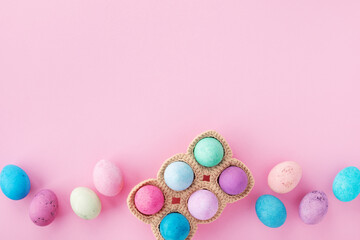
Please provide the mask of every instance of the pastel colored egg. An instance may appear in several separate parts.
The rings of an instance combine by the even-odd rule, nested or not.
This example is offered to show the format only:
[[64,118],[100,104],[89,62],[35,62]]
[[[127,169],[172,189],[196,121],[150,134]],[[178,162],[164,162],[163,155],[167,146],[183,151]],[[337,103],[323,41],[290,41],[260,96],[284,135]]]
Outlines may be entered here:
[[19,200],[25,198],[28,194],[30,190],[31,186],[29,177],[28,176],[24,170],[19,167],[15,165],[6,165],[2,170],[0,174],[0,186],[2,191],[7,198],[14,200]]
[[95,218],[100,214],[101,210],[101,202],[99,198],[96,194],[95,192],[88,188],[84,187],[78,187],[73,190],[70,196],[70,202],[72,209],[76,215],[77,215],[81,218],[89,220]]
[[195,145],[194,152],[194,156],[197,162],[201,165],[207,167],[211,167],[215,166],[219,164],[223,158],[224,154],[224,149],[221,143],[216,139],[212,137],[207,137],[202,139]]
[[173,190],[177,191],[181,191],[187,189],[192,183],[194,179],[194,173],[191,167],[186,163],[181,161],[177,161],[170,164],[166,167],[164,174],[164,179],[167,186]]
[[113,197],[111,196],[116,196],[121,190],[123,186],[123,180],[122,175],[120,170],[115,164],[110,161],[106,160],[101,160],[95,165],[93,173],[93,179],[95,187],[100,193],[106,196]]
[[152,215],[160,211],[162,208],[164,204],[164,196],[162,192],[158,187],[151,185],[145,185],[138,190],[135,195],[134,201],[135,205],[139,212],[146,215]]
[[234,166],[231,166],[227,168],[220,174],[219,180],[219,184],[222,190],[226,193],[230,195],[236,195],[242,193],[246,188],[248,184],[248,179],[247,175],[244,171],[244,170],[238,167]]
[[203,189],[193,192],[188,200],[188,209],[191,215],[197,219],[202,220],[208,220],[212,218],[217,212],[219,206],[218,199],[215,194],[208,190]]
[[326,214],[328,210],[328,199],[325,193],[321,191],[312,191],[305,195],[302,200],[299,206],[299,215],[303,222],[307,224],[316,224],[320,222]]
[[359,195],[360,191],[360,171],[358,168],[351,166],[352,167],[347,167],[341,170],[336,176],[333,182],[333,192],[336,198],[344,202],[348,202],[353,200]]
[[265,225],[271,228],[277,228],[283,225],[286,219],[287,215],[286,209],[284,205],[281,201],[281,200],[274,196],[270,195],[262,195],[257,199],[255,207],[256,213],[260,221]]
[[170,213],[163,218],[160,224],[160,232],[162,236],[165,240],[185,240],[189,234],[190,230],[190,226],[189,222],[186,217],[179,213]]
[[29,216],[30,218],[34,223],[35,224],[39,226],[45,226],[50,224],[55,218],[57,213],[58,205],[58,200],[55,194],[55,193],[50,190],[46,189],[40,191],[36,194],[31,202],[29,209]]
[[269,186],[274,192],[279,193],[287,193],[291,191],[297,186],[301,179],[302,175],[302,170],[301,166],[297,163],[293,161],[286,161],[278,164],[274,167],[271,170],[268,176],[268,184]]

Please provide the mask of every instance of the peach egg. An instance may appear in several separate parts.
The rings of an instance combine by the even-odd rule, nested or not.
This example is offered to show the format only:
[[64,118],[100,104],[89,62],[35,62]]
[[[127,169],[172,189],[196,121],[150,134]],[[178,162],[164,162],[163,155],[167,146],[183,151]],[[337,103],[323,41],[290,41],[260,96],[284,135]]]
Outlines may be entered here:
[[278,164],[274,167],[271,170],[268,176],[268,184],[269,186],[274,192],[279,193],[287,193],[293,190],[298,184],[299,183],[302,176],[302,170],[301,166],[297,163],[293,161],[286,161]]

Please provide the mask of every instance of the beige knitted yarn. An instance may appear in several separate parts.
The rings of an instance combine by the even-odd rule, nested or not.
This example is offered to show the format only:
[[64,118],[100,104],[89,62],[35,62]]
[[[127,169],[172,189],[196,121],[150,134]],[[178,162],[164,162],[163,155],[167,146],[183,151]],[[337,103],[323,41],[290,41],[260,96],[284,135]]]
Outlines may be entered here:
[[[254,179],[249,169],[239,160],[232,158],[232,151],[227,143],[221,135],[214,131],[208,131],[201,134],[194,139],[188,148],[187,153],[177,154],[165,161],[159,171],[156,179],[149,179],[140,183],[133,188],[128,197],[127,201],[130,211],[138,218],[142,221],[151,225],[153,233],[158,240],[164,240],[161,234],[159,228],[160,223],[163,218],[170,213],[175,212],[180,213],[186,217],[190,224],[190,233],[186,239],[191,239],[194,235],[197,228],[197,224],[202,224],[211,222],[218,218],[226,205],[246,197],[254,186]],[[214,193],[218,199],[218,211],[211,219],[205,220],[199,220],[193,217],[188,210],[187,203],[189,198],[192,193],[201,189],[207,189]],[[153,215],[145,215],[138,211],[134,202],[135,194],[141,187],[147,185],[152,185],[156,186],[163,192],[165,200],[164,205],[160,211]],[[190,187],[182,191],[174,191],[167,186],[164,180],[164,171],[169,164],[178,161],[182,161],[187,163],[193,170],[195,177],[193,182]],[[199,164],[195,159],[193,152],[197,142],[206,137],[212,137],[218,140],[222,145],[224,149],[224,156],[221,162],[217,165],[213,167],[205,167]],[[241,193],[237,195],[228,195],[222,190],[218,182],[219,175],[229,166],[236,166],[242,169],[247,174],[248,180],[248,184],[245,190]]]

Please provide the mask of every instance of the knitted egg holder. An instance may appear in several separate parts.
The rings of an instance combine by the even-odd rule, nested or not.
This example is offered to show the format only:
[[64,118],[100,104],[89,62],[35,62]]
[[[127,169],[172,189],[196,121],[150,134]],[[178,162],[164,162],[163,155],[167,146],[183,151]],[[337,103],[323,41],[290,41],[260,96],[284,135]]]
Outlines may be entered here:
[[[177,154],[165,161],[159,171],[156,179],[149,179],[140,183],[132,189],[127,200],[129,208],[134,215],[142,221],[151,225],[153,233],[158,240],[164,239],[160,231],[160,223],[169,213],[179,213],[186,217],[190,225],[190,230],[186,239],[191,239],[194,235],[197,228],[197,224],[204,224],[209,223],[218,218],[227,204],[240,200],[248,195],[254,185],[254,179],[249,169],[240,161],[234,158],[230,147],[221,135],[214,131],[208,131],[201,134],[194,139],[190,145],[186,154]],[[210,219],[204,220],[200,220],[192,216],[188,208],[188,201],[192,193],[202,189],[210,191],[218,198],[218,210]],[[171,163],[181,161],[187,163],[192,169],[194,173],[194,179],[191,185],[186,189],[182,191],[174,191],[165,183],[164,176],[165,170]],[[220,163],[212,167],[206,167],[199,164],[196,160],[194,154],[194,149],[197,143],[204,138],[216,138],[221,144],[225,153]],[[135,196],[138,190],[147,185],[152,185],[158,187],[162,192],[164,196],[164,204],[160,211],[152,215],[146,215],[142,213],[136,208],[135,201]],[[219,177],[222,172],[230,166],[240,167],[247,174],[247,185],[244,191],[236,195],[230,195],[224,192],[219,183]]]

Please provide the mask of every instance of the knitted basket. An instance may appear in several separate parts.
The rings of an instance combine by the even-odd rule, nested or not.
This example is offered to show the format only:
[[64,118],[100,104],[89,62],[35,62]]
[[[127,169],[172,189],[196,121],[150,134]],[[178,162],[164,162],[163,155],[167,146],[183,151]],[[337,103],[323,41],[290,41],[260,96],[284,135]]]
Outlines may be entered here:
[[[211,222],[218,218],[226,205],[246,197],[254,186],[254,179],[249,169],[239,160],[232,158],[232,151],[227,143],[221,135],[214,131],[208,131],[201,134],[194,139],[188,148],[187,153],[177,154],[165,161],[159,171],[156,179],[149,179],[140,183],[133,188],[128,197],[127,201],[130,211],[138,218],[142,221],[151,225],[153,233],[158,240],[164,240],[161,234],[159,228],[160,223],[163,218],[170,213],[175,212],[180,213],[187,218],[190,224],[190,233],[186,239],[191,239],[195,233],[197,228],[197,224],[202,224]],[[218,199],[218,211],[211,219],[205,220],[200,220],[193,217],[190,213],[187,206],[188,200],[192,193],[201,189],[205,189],[210,191],[215,194]],[[138,211],[135,205],[134,200],[136,192],[145,185],[153,185],[158,187],[163,193],[165,201],[164,205],[160,211],[153,215],[145,215]],[[221,162],[217,165],[213,167],[205,167],[199,164],[195,159],[193,152],[197,142],[206,137],[211,137],[217,139],[222,145],[224,149],[224,156]],[[195,175],[194,180],[190,187],[182,191],[175,191],[168,187],[164,180],[164,171],[169,164],[178,161],[182,161],[187,163],[192,169]],[[230,166],[236,166],[240,168],[247,174],[248,180],[248,184],[245,190],[241,193],[237,195],[228,195],[222,190],[218,182],[218,179],[223,170]]]

